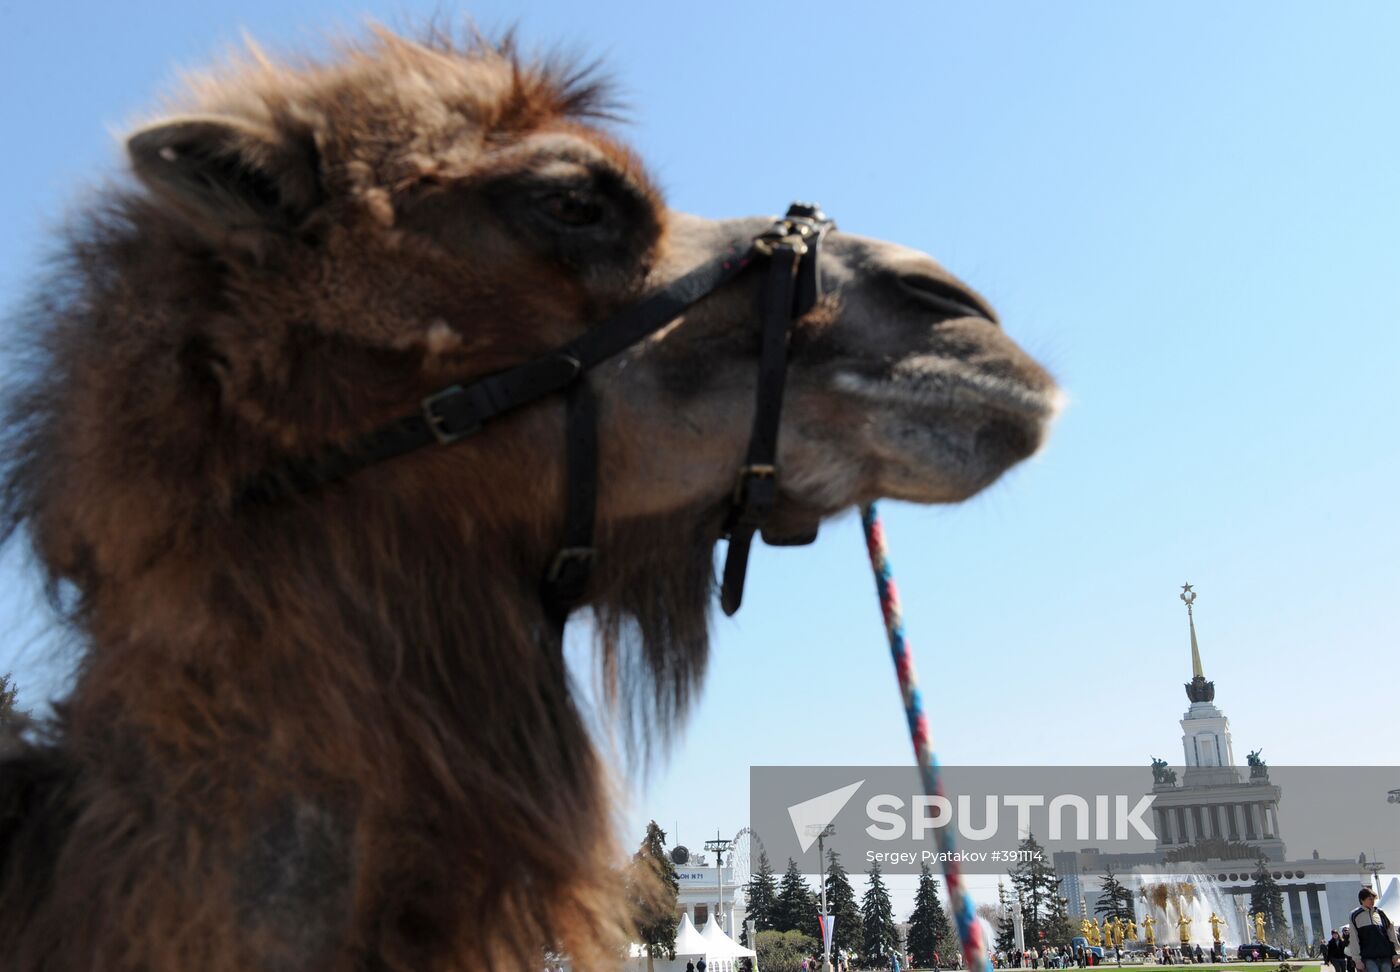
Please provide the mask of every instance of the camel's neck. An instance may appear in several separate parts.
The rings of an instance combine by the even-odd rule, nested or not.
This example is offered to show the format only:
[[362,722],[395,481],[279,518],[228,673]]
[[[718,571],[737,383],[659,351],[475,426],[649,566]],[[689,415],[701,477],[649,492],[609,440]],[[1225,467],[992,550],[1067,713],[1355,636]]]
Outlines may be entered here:
[[[561,652],[541,636],[545,623],[534,584],[536,547],[528,536],[493,537],[471,525],[441,521],[422,533],[376,532],[375,509],[360,510],[360,530],[316,530],[306,523],[201,545],[198,558],[162,563],[126,591],[106,590],[94,616],[96,644],[73,701],[68,743],[84,777],[84,792],[101,794],[106,807],[156,815],[179,834],[181,866],[204,867],[201,848],[216,848],[235,875],[219,890],[238,908],[240,934],[299,935],[304,925],[341,922],[350,902],[374,920],[374,934],[399,935],[426,955],[453,952],[469,930],[475,954],[491,950],[491,929],[518,928],[535,955],[550,941],[585,950],[593,930],[569,921],[582,908],[597,928],[612,920],[614,852],[606,777],[566,686]],[[140,596],[147,610],[121,615]],[[425,944],[423,928],[448,929]]]
[[469,736],[500,750],[500,759],[528,760],[529,740],[512,738],[506,727],[531,725],[534,735],[554,735],[560,714],[571,711],[559,650],[550,643],[535,584],[529,538],[489,535],[465,521],[376,530],[376,513],[395,519],[388,508],[333,522],[269,527],[201,546],[197,556],[167,558],[124,590],[107,590],[94,616],[96,642],[73,701],[77,731],[86,710],[95,718],[86,728],[100,733],[113,717],[131,720],[162,751],[207,765],[210,752],[358,779],[383,774],[383,767],[437,749],[434,761],[449,778],[461,757],[448,752]]

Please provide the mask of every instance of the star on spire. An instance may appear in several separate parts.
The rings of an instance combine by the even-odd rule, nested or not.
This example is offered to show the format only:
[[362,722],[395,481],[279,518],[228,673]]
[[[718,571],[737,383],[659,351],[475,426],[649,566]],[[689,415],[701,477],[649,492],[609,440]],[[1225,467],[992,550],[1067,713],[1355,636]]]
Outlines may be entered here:
[[1193,676],[1191,682],[1186,685],[1188,696],[1193,703],[1213,701],[1214,686],[1205,679],[1195,630],[1193,605],[1198,595],[1190,583],[1185,583],[1179,596],[1187,608],[1191,647]]

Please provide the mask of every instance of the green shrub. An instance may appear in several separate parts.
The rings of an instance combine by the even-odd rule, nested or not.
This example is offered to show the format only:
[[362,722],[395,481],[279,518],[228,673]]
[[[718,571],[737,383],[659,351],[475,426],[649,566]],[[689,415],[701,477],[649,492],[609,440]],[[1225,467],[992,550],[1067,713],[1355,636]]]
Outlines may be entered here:
[[797,931],[785,931],[764,930],[757,933],[754,947],[758,955],[758,967],[765,972],[800,972],[803,957],[811,957],[819,953],[820,945],[816,939]]

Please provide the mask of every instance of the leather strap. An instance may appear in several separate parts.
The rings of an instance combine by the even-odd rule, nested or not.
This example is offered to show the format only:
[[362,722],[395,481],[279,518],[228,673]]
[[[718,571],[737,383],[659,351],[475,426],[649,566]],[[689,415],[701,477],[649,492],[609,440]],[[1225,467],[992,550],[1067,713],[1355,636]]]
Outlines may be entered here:
[[[725,530],[728,541],[721,588],[721,607],[730,617],[741,607],[748,562],[755,533],[764,527],[777,501],[777,451],[787,367],[787,348],[791,323],[810,310],[820,296],[819,247],[830,224],[815,206],[793,204],[786,217],[803,221],[800,234],[790,233],[770,242],[771,258],[764,293],[762,335],[754,419],[745,465],[741,468]],[[812,542],[816,533],[798,538],[787,538],[788,544]]]
[[541,595],[546,614],[561,633],[571,611],[583,601],[597,554],[594,544],[598,475],[597,442],[597,400],[587,375],[570,386],[567,402],[566,457],[566,479],[567,499],[563,545],[546,571],[541,583]]
[[728,542],[721,591],[721,605],[726,615],[733,615],[741,605],[748,560],[754,535],[770,515],[777,499],[776,464],[777,439],[785,381],[787,357],[786,350],[798,254],[791,245],[777,245],[773,250],[764,293],[764,315],[754,420],[745,464],[740,470],[726,527]]
[[694,304],[765,258],[770,262],[763,295],[763,319],[756,408],[750,443],[724,530],[729,541],[720,600],[727,615],[739,608],[753,537],[771,515],[777,496],[775,459],[786,375],[789,324],[810,310],[820,296],[819,251],[821,240],[832,225],[814,205],[794,203],[784,218],[746,247],[734,247],[554,351],[520,365],[441,389],[423,399],[417,412],[403,416],[341,447],[329,448],[314,456],[286,460],[244,482],[235,497],[239,503],[275,501],[343,479],[366,467],[434,444],[449,445],[473,434],[497,416],[562,391],[568,391],[566,416],[567,496],[564,543],[540,581],[544,610],[561,637],[569,612],[584,599],[596,555],[594,539],[598,485],[597,400],[586,372],[659,330]]
[[677,279],[672,284],[552,352],[509,369],[441,389],[424,398],[417,412],[401,417],[341,447],[332,447],[313,457],[287,460],[244,482],[238,494],[239,502],[266,502],[289,497],[343,479],[364,468],[434,444],[449,445],[475,433],[490,419],[565,389],[584,372],[628,348],[668,324],[695,303],[752,266],[754,253],[735,248]]

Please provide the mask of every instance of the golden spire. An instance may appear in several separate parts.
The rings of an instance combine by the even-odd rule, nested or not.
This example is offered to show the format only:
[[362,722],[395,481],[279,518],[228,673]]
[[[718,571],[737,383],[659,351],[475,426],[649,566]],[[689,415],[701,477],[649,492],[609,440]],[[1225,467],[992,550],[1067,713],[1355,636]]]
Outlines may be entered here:
[[1194,626],[1193,605],[1197,595],[1192,589],[1192,585],[1185,583],[1182,588],[1181,598],[1187,607],[1190,630],[1193,673],[1193,678],[1204,678],[1203,670]]

